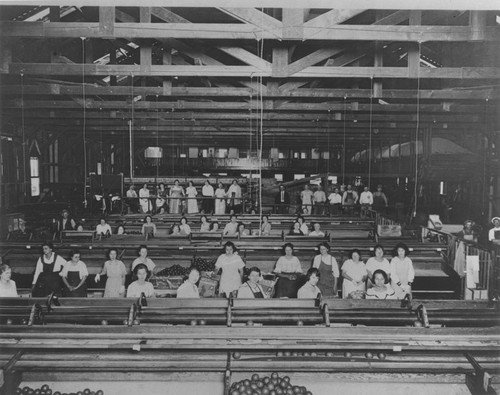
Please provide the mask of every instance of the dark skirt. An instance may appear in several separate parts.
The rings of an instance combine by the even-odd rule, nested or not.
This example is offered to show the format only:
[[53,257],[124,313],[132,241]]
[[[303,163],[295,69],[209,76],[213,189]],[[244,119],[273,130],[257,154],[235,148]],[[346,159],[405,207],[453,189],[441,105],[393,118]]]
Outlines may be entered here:
[[276,285],[276,291],[274,297],[277,298],[285,297],[292,298],[297,298],[297,294],[300,287],[304,284],[305,280],[303,275],[299,273],[279,273],[278,276],[278,281]]
[[62,285],[62,280],[59,273],[45,273],[41,272],[39,276],[32,293],[32,297],[45,297],[53,293],[59,296],[61,295]]

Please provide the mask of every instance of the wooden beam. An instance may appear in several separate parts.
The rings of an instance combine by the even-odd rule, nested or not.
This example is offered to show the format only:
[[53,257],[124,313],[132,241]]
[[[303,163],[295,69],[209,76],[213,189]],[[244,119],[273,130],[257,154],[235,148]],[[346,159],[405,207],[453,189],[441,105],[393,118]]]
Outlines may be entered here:
[[[248,40],[263,39],[280,39],[267,24],[264,29],[251,24],[225,24],[222,30],[219,24],[203,23],[172,23],[167,25],[160,23],[123,23],[115,24],[113,30],[106,24],[90,22],[23,22],[1,21],[0,26],[0,35],[4,37],[76,37],[99,38],[157,38],[218,39],[244,39]],[[465,41],[500,41],[500,26],[488,26],[484,27],[479,40],[477,31],[469,26],[417,26],[371,25],[332,25],[326,29],[322,28],[306,39],[314,40],[379,41],[412,41],[416,42],[433,41],[442,42]]]
[[[115,33],[114,29],[115,25],[115,7],[99,7],[99,33],[101,38],[115,38]],[[83,37],[87,37],[84,33]]]
[[240,47],[218,46],[216,48],[221,51],[230,55],[237,59],[238,59],[249,65],[254,66],[260,69],[265,70],[270,68],[271,63],[252,53]]
[[50,21],[53,22],[59,22],[60,20],[60,7],[58,6],[50,6],[49,17]]
[[340,46],[325,46],[302,58],[292,63],[288,66],[288,75],[292,75],[308,67],[313,66],[318,63],[328,58],[339,54],[346,50],[345,48]]
[[[156,103],[156,101],[141,101],[134,104],[134,110],[154,110],[159,109],[168,111],[172,109],[179,110],[215,110],[219,111],[238,110],[246,111],[250,108],[258,109],[260,104],[256,102],[249,104],[245,102],[204,102],[173,101],[167,102],[163,101]],[[489,113],[479,116],[475,113],[463,113],[456,111],[443,113],[438,105],[430,106],[422,105],[421,115],[423,120],[431,121],[466,122],[478,122],[497,115],[491,106]],[[324,114],[329,110],[334,111],[342,111],[345,105],[336,103],[283,103],[279,109],[282,114],[289,110],[291,114],[301,109],[306,117]],[[416,105],[393,105],[395,106],[373,104],[372,109],[377,114],[373,114],[374,119],[384,120],[387,115],[391,114],[391,120],[416,120]],[[79,109],[83,104],[81,100],[76,103],[72,100],[25,100],[24,105],[25,110],[36,109]],[[113,109],[131,109],[132,105],[124,101],[98,101],[91,99],[86,99],[85,106],[88,110]],[[345,107],[352,113],[346,119],[368,120],[370,104],[358,104],[357,109],[351,104]],[[20,108],[21,104],[18,100],[7,100],[4,104],[4,109],[15,108]],[[307,112],[316,112],[308,115]],[[476,110],[481,106],[475,106]]]
[[304,10],[298,9],[284,8],[282,13],[283,27],[283,33],[282,37],[286,40],[304,40]]
[[288,60],[289,56],[288,47],[284,45],[276,45],[273,49],[273,56],[272,69],[271,76],[277,78],[288,77]]
[[190,23],[190,21],[182,17],[163,7],[153,7],[152,10],[152,14],[156,17],[166,22],[171,23]]
[[[383,67],[383,43],[381,42],[375,42],[374,66],[375,67]],[[376,99],[382,97],[383,92],[382,91],[383,88],[382,81],[378,80],[374,80],[376,81],[373,81],[373,95]]]
[[314,37],[322,32],[326,29],[329,29],[335,25],[342,23],[355,16],[365,11],[366,10],[343,9],[345,10],[337,9],[333,9],[315,18],[304,23],[304,40],[314,39]]
[[247,24],[250,24],[262,31],[266,31],[268,36],[267,38],[275,38],[281,39],[282,37],[283,24],[278,20],[270,16],[265,13],[254,8],[217,8],[221,11]]
[[[304,81],[297,82],[292,81],[281,85],[276,93],[272,92],[265,93],[267,97],[284,98],[323,98],[327,99],[360,98],[370,98],[370,89],[331,89],[319,88],[313,89],[300,87],[308,83]],[[420,90],[419,97],[423,100],[496,100],[500,99],[500,89],[496,88],[470,89],[461,88],[460,89]],[[197,87],[174,87],[168,95],[175,97],[248,97],[252,92],[250,88],[222,87],[203,88]],[[66,85],[52,83],[41,85],[24,85],[24,96],[39,95],[82,95],[82,87],[78,85]],[[87,95],[110,96],[122,96],[130,95],[130,86],[100,86],[87,84],[85,88]],[[385,89],[382,98],[391,99],[412,99],[416,98],[415,90],[395,89]],[[148,96],[164,95],[161,87],[134,87],[134,91],[139,95]],[[1,85],[0,90],[3,95],[20,95],[21,85]],[[166,50],[163,57],[168,59],[170,54]]]

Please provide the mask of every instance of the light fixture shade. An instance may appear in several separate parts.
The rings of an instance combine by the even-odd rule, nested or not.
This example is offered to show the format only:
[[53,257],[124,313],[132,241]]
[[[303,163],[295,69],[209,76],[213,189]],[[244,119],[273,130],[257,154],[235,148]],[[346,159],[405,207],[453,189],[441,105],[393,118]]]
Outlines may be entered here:
[[163,149],[160,147],[149,147],[145,149],[145,158],[150,159],[158,159],[162,158],[163,154]]

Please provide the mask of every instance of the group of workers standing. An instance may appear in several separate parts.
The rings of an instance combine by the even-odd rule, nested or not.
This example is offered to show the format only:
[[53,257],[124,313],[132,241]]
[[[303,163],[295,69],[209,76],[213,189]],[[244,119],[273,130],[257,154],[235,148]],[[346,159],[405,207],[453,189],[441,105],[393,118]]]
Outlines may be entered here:
[[[364,187],[362,192],[358,193],[351,185],[343,186],[333,186],[330,194],[327,194],[319,184],[314,192],[308,183],[300,193],[300,208],[299,213],[309,215],[336,215],[342,213],[352,215],[358,205],[361,209],[361,215],[364,216],[369,208],[373,208],[379,210],[385,209],[388,205],[388,201],[387,197],[383,191],[382,185],[377,185],[377,191],[373,193],[369,190],[368,185]],[[284,185],[280,185],[278,193],[275,196],[275,212],[281,214],[288,214],[291,199],[289,194]]]
[[202,212],[206,214],[212,214],[221,215],[232,212],[237,213],[242,212],[242,190],[236,179],[231,184],[227,190],[222,182],[218,183],[215,189],[208,180],[205,181],[200,194],[191,180],[185,189],[177,179],[168,191],[165,184],[161,183],[156,187],[154,191],[150,190],[147,183],[143,184],[142,188],[136,193],[134,185],[130,185],[129,189],[126,194],[126,201],[129,207],[130,212],[134,213],[155,214],[162,214],[167,212],[171,214],[179,214],[183,213],[192,214]]

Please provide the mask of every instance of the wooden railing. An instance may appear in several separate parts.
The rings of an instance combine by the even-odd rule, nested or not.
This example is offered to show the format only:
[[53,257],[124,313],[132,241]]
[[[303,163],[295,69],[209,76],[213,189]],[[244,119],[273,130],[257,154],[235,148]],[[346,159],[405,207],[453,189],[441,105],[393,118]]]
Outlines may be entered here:
[[[495,267],[500,267],[500,257],[495,255],[494,250],[490,250],[468,240],[462,239],[454,235],[434,229],[423,227],[422,235],[431,235],[437,237],[438,241],[446,245],[446,261],[450,267],[457,271],[454,266],[457,253],[464,253],[465,257],[465,263],[468,256],[479,256],[479,277],[478,279],[479,289],[486,289],[490,298],[494,292],[498,292],[499,288]],[[465,278],[466,278],[465,273],[456,273],[463,279],[462,290],[462,297],[466,287]],[[464,249],[462,250],[460,246],[463,242]]]

